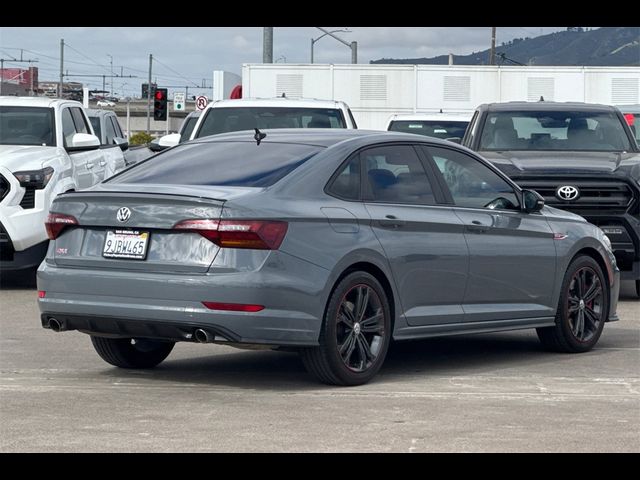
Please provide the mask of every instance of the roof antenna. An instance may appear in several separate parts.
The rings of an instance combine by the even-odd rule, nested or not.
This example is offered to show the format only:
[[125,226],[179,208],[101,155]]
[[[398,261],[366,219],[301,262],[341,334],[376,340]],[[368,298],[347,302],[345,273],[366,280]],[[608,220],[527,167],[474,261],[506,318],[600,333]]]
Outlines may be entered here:
[[539,100],[540,102],[544,102],[545,101],[543,96],[541,95]]
[[285,92],[282,92],[282,93],[281,97],[284,98],[286,98],[286,96]]
[[258,146],[259,146],[261,141],[265,138],[266,138],[267,134],[260,132],[261,131],[257,128],[255,128],[255,133],[254,138],[256,141]]
[[439,113],[443,113],[442,107],[439,111]]

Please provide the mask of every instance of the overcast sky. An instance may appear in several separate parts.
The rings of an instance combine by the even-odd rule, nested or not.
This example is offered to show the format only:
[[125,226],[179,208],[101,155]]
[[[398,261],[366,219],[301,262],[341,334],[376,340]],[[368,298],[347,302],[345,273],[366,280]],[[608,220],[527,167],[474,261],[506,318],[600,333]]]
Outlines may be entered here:
[[[242,63],[262,63],[262,27],[21,27],[12,28],[0,27],[0,58],[20,58],[20,48],[24,59],[37,59],[41,80],[58,80],[60,39],[65,38],[64,70],[71,75],[67,79],[83,82],[93,88],[102,88],[102,74],[110,75],[112,59],[114,74],[134,75],[140,78],[115,78],[113,88],[117,96],[140,96],[140,84],[147,79],[149,53],[153,54],[155,59],[153,75],[159,86],[172,85],[189,85],[191,94],[210,93],[213,70],[225,70],[240,74]],[[335,33],[348,42],[357,41],[359,64],[382,58],[404,58],[427,57],[451,53],[465,54],[486,49],[490,44],[491,27],[322,27],[331,30],[348,28],[351,33]],[[274,63],[309,63],[311,38],[318,38],[322,33],[314,27],[275,27],[274,32]],[[314,49],[315,63],[350,63],[352,53],[346,46],[327,36],[316,43]],[[497,27],[497,45],[517,37],[532,37],[560,30],[567,27]],[[27,67],[27,63],[13,63],[5,60],[5,67]],[[97,75],[96,77],[75,77],[70,74]],[[204,80],[209,91],[201,88]]]

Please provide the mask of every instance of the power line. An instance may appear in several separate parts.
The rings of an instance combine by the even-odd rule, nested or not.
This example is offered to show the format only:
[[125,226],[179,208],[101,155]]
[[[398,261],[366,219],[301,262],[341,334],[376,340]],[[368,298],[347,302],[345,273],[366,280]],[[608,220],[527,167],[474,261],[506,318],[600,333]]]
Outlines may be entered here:
[[191,80],[188,79],[181,74],[162,62],[161,62],[155,57],[154,56],[154,61],[162,65],[171,71],[176,74],[185,81],[193,83],[194,86],[199,87],[196,83]]

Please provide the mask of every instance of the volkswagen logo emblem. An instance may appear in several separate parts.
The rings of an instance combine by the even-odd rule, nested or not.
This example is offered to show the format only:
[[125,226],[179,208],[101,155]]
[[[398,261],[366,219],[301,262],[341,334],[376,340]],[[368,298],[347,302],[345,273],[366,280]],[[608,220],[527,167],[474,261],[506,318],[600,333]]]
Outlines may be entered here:
[[570,201],[575,200],[579,197],[580,193],[577,187],[567,185],[565,186],[560,186],[556,191],[556,197],[561,200],[566,201]]
[[118,221],[123,223],[127,221],[131,216],[131,212],[129,208],[125,207],[121,207],[117,212],[117,213],[116,217]]

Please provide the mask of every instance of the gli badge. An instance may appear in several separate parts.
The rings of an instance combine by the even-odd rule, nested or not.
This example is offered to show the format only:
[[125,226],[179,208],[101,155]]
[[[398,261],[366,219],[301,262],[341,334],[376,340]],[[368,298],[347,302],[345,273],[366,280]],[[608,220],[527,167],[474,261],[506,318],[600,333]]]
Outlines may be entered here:
[[131,212],[129,208],[125,207],[121,207],[117,212],[117,213],[116,217],[118,221],[123,223],[127,221],[131,216]]

